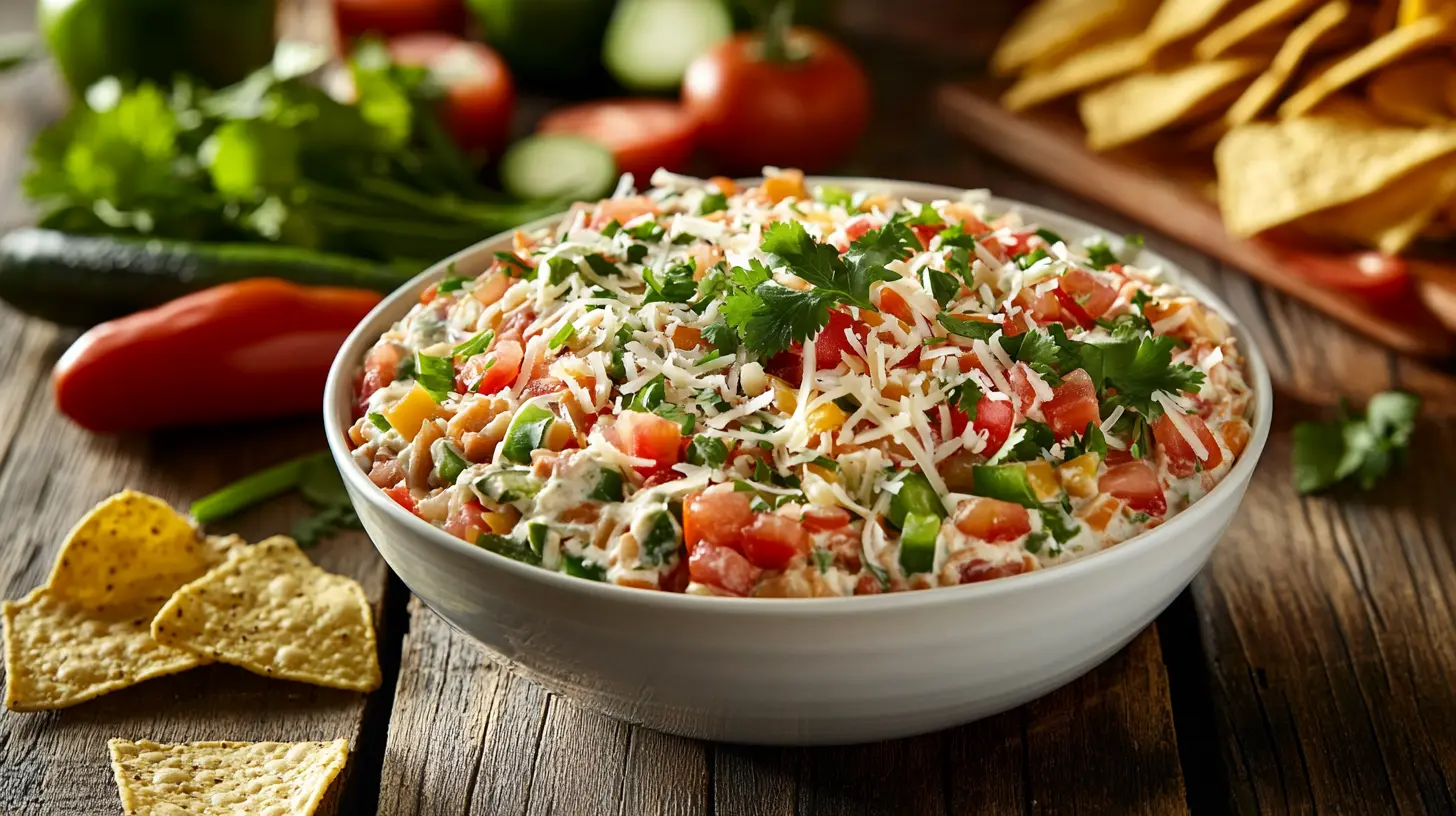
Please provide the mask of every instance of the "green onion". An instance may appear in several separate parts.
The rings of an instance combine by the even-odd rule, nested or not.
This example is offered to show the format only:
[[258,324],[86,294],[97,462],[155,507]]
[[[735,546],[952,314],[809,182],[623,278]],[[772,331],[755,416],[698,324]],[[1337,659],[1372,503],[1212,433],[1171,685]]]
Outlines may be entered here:
[[548,343],[549,350],[555,350],[569,342],[576,336],[576,329],[573,323],[567,322],[553,336]]
[[437,402],[442,402],[448,394],[453,391],[455,382],[455,372],[453,358],[427,355],[416,352],[416,380],[431,396]]
[[386,433],[390,431],[392,427],[388,420],[381,413],[375,412],[370,412],[367,416],[368,420],[379,430]]
[[468,358],[484,352],[488,349],[494,338],[494,331],[486,329],[458,345],[452,349],[452,356]]
[[332,466],[330,452],[324,451],[301,457],[250,475],[191,503],[190,513],[198,523],[205,523],[232,515],[265,500],[285,493],[298,487],[310,469],[315,467]]
[[444,295],[462,290],[466,284],[470,279],[466,277],[456,275],[452,273],[447,273],[445,277],[440,281],[436,288],[437,294]]

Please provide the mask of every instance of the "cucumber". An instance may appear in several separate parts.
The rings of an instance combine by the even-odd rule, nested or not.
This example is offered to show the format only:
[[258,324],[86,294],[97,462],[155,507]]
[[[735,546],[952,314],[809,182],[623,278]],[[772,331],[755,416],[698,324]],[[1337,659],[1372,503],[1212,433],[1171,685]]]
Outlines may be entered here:
[[607,195],[617,183],[617,168],[613,156],[606,148],[578,136],[559,134],[534,136],[516,142],[502,157],[500,173],[502,183],[510,194],[525,199],[554,199],[595,200]]
[[101,236],[77,236],[50,230],[27,228],[13,231],[0,238],[0,298],[23,312],[64,325],[88,326],[158,305],[204,288],[254,277],[276,277],[307,285],[330,285],[391,292],[414,274],[347,257],[288,247],[259,244],[207,244]]
[[934,514],[926,514],[911,512],[903,517],[899,559],[900,565],[906,574],[929,572],[933,570],[938,535],[941,525],[941,518]]
[[661,92],[676,89],[681,83],[688,65],[698,56],[733,33],[733,20],[722,0],[621,0],[609,23],[603,48],[603,62],[614,78],[626,88],[643,92]]
[[502,446],[502,455],[505,460],[524,465],[530,464],[532,452],[543,447],[548,431],[555,420],[555,415],[547,408],[535,403],[527,403],[519,409],[508,426]]

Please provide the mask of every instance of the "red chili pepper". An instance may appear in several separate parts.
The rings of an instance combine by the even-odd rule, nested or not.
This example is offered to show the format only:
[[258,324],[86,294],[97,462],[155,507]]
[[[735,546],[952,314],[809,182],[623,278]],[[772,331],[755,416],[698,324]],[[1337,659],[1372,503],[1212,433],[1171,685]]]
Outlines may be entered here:
[[54,369],[52,383],[58,409],[78,424],[94,432],[109,433],[273,417],[318,411],[329,366],[346,336],[382,298],[377,292],[347,288],[303,286],[276,279],[252,279],[201,290],[160,306],[92,327],[62,356]]

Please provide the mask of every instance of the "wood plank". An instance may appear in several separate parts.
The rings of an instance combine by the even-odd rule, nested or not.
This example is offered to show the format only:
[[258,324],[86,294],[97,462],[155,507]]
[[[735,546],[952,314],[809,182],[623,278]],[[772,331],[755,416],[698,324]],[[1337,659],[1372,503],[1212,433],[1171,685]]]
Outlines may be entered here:
[[1362,299],[1314,285],[1287,270],[1296,256],[1323,254],[1340,260],[1350,253],[1313,253],[1259,240],[1234,239],[1226,233],[1217,210],[1187,178],[1166,163],[1158,163],[1144,155],[1146,148],[1115,154],[1093,153],[1083,145],[1080,129],[1053,116],[1034,114],[1016,115],[1002,109],[986,86],[974,84],[944,86],[937,97],[943,120],[958,133],[1020,168],[1117,210],[1251,274],[1264,283],[1301,300],[1386,345],[1404,353],[1438,357],[1452,353],[1453,336],[1413,294],[1397,307],[1376,309]]
[[[100,499],[127,486],[154,493],[181,507],[195,497],[254,470],[323,446],[322,432],[316,420],[167,433],[149,437],[104,438],[88,434],[58,416],[51,405],[47,379],[51,366],[70,338],[49,325],[23,319],[6,309],[0,312],[0,495],[11,532],[0,550],[0,585],[8,598],[18,597],[44,581],[63,536],[79,517]],[[94,814],[114,811],[118,799],[107,761],[106,739],[116,736],[173,741],[213,739],[290,740],[348,738],[357,746],[367,696],[260,678],[236,668],[215,665],[148,682],[59,712],[0,714],[0,813]],[[359,578],[378,612],[387,571],[362,533],[352,533],[322,544],[310,554],[324,568]],[[219,532],[239,532],[254,540],[284,530],[305,509],[298,500],[278,500],[213,528]],[[335,800],[347,788],[347,780],[335,784]]]

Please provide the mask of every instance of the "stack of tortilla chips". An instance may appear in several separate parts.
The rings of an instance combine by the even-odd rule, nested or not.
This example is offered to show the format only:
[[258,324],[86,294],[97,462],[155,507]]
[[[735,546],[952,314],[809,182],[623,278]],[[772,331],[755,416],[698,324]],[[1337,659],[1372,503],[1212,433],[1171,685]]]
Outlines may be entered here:
[[1091,148],[1211,161],[1217,175],[1216,196],[1229,232],[1242,237],[1282,227],[1348,245],[1368,246],[1396,255],[1420,238],[1446,238],[1456,229],[1456,0],[1039,0],[1012,26],[992,59],[996,73],[1017,78],[1002,100],[1014,112],[1074,99]]

